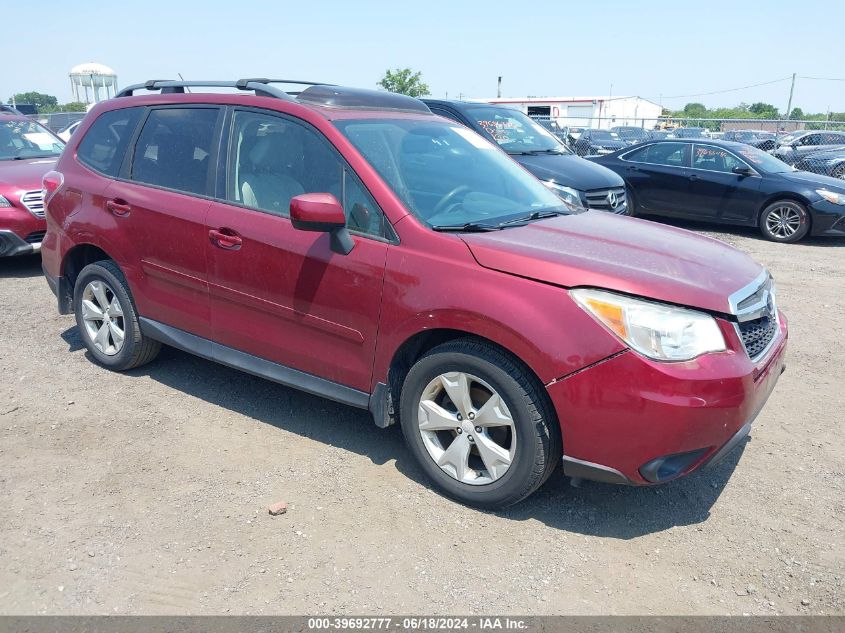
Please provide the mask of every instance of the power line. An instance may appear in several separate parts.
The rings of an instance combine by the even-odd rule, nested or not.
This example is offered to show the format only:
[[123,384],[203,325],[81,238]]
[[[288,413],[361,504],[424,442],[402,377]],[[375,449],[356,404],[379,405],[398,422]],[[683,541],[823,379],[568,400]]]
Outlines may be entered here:
[[822,81],[845,81],[845,78],[835,78],[819,77],[799,76],[799,79],[817,80]]
[[744,90],[751,88],[773,84],[791,80],[793,76],[791,76],[765,82],[748,85],[740,87],[714,91],[694,94],[669,96],[663,96],[662,99],[675,99],[705,96],[720,94]]

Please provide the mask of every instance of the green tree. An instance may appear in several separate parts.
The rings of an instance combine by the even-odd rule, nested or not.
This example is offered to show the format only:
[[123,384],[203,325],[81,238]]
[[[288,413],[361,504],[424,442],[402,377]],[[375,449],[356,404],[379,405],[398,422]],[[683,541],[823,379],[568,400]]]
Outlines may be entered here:
[[81,102],[71,102],[59,106],[59,110],[66,112],[86,112],[87,108],[86,104]]
[[760,118],[771,118],[773,119],[781,117],[777,108],[773,105],[762,102],[757,102],[749,105],[749,111],[753,114]]
[[788,118],[792,120],[801,120],[805,118],[805,115],[803,111],[800,107],[794,107],[790,113]]
[[34,91],[30,91],[28,92],[15,94],[14,97],[9,98],[8,103],[12,103],[31,104],[36,105],[40,110],[45,107],[55,107],[59,104],[57,98],[54,96]]
[[707,109],[705,105],[700,103],[687,103],[683,109],[683,116],[690,118],[699,118],[707,116]]
[[429,86],[422,81],[421,72],[414,72],[409,68],[397,68],[392,71],[388,69],[378,84],[380,86],[391,92],[399,93],[413,97],[421,97],[429,94]]

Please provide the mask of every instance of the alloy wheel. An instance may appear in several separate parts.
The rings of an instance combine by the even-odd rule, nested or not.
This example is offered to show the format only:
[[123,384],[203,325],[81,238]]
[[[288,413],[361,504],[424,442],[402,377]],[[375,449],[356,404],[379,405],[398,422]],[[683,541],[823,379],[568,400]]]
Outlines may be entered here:
[[105,282],[101,280],[93,280],[86,285],[82,293],[81,309],[85,332],[97,350],[108,356],[115,356],[123,348],[125,336],[125,325],[123,309],[113,289]]
[[772,235],[780,239],[787,239],[793,236],[797,232],[801,225],[801,216],[798,210],[791,206],[782,205],[784,206],[778,206],[770,210],[766,217],[766,228]]
[[432,379],[422,392],[418,408],[418,423],[424,446],[432,460],[448,475],[465,484],[482,485],[491,483],[501,478],[509,469],[515,456],[516,436],[513,418],[504,400],[489,384],[477,377],[463,372],[447,372]]

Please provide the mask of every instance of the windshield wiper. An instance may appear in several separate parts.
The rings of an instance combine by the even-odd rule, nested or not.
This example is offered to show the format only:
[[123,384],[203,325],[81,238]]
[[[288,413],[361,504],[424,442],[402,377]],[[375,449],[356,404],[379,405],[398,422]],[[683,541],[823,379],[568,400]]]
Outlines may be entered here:
[[525,223],[536,220],[553,217],[560,215],[566,215],[566,212],[549,210],[547,211],[536,211],[524,216],[505,221],[498,224],[499,227],[502,227]]
[[552,149],[534,150],[522,150],[518,151],[514,150],[505,150],[510,155],[528,155],[549,154],[547,153],[556,154],[564,154],[565,152],[557,149],[551,148]]
[[495,225],[473,222],[469,222],[458,225],[431,225],[433,230],[441,232],[482,232],[500,230],[502,225]]

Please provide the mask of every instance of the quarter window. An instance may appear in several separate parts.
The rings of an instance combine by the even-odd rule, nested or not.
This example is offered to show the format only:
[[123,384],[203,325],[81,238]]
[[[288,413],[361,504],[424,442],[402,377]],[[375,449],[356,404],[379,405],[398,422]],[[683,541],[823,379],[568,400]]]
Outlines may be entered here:
[[130,178],[135,181],[188,193],[204,195],[208,193],[208,180],[209,166],[219,111],[217,108],[167,108],[152,110],[144,125],[135,147]]
[[725,150],[714,146],[700,145],[696,145],[694,149],[692,167],[696,169],[731,173],[735,167],[745,165],[733,155]]
[[88,130],[81,141],[77,150],[77,157],[79,161],[91,168],[108,176],[114,177],[118,175],[128,144],[144,109],[136,107],[123,109],[108,111],[99,116]]
[[644,163],[667,166],[680,167],[688,167],[691,145],[687,143],[655,143],[634,151],[626,155],[624,159],[630,162]]
[[230,169],[227,188],[227,199],[247,207],[285,217],[289,217],[290,199],[303,193],[331,193],[342,203],[347,219],[347,226],[352,230],[379,236],[384,236],[384,217],[372,198],[327,142],[314,131],[288,119],[252,112],[235,112],[230,151]]

